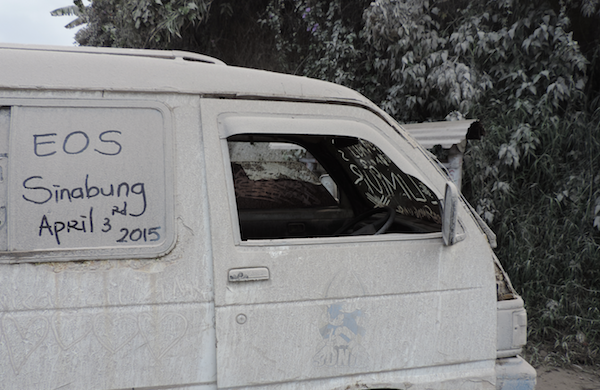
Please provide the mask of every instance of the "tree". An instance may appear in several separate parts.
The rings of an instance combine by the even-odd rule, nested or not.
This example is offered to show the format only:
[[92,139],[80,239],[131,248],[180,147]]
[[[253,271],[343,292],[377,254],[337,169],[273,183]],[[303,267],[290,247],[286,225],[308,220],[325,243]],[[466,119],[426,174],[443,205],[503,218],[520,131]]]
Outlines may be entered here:
[[156,48],[167,45],[175,38],[181,38],[181,32],[206,21],[211,8],[212,0],[175,0],[171,1],[151,0],[126,1],[120,0],[94,0],[88,6],[84,6],[81,0],[74,0],[74,6],[61,8],[52,12],[53,16],[74,15],[79,17],[65,27],[71,28],[84,23],[87,25],[76,36],[77,42],[82,45],[97,46],[130,47],[141,47]]
[[74,6],[66,7],[53,11],[54,16],[73,15],[78,16],[77,22],[70,23],[67,27],[72,27],[84,21],[85,25],[74,37],[80,45],[91,46],[188,50],[218,57],[231,65],[240,65],[278,70],[276,65],[280,63],[272,31],[260,27],[258,20],[266,11],[268,0],[244,1],[198,0],[93,0],[87,7],[77,0]]

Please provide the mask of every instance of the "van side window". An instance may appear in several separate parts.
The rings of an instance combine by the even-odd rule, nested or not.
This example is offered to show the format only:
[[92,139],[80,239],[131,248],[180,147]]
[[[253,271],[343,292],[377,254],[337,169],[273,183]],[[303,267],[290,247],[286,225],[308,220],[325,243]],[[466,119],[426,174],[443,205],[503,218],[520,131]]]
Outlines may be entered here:
[[419,180],[403,172],[377,147],[368,141],[351,137],[320,136],[308,135],[286,136],[256,135],[236,135],[229,138],[228,143],[234,187],[242,240],[302,237],[325,237],[393,233],[428,233],[441,231],[441,220],[438,200],[430,190]]
[[171,110],[161,103],[148,101],[64,99],[33,99],[13,106],[0,108],[0,262],[54,261],[145,258],[156,258],[169,252],[176,242],[172,147]]

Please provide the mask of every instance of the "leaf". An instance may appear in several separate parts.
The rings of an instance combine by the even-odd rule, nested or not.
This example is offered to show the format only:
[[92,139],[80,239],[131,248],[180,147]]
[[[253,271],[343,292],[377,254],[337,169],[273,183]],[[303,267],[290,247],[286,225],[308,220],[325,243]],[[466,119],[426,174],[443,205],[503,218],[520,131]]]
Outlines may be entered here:
[[524,48],[527,53],[529,52],[529,48],[531,44],[531,40],[530,38],[525,38],[527,39],[524,39],[522,44],[523,50]]
[[515,23],[508,32],[508,34],[510,38],[510,39],[514,39],[516,27],[517,27]]
[[69,6],[56,9],[49,13],[53,16],[70,16],[79,15],[80,13],[78,7],[74,5],[70,6]]
[[81,17],[79,17],[66,25],[65,28],[70,29],[84,24],[88,21]]
[[530,85],[529,84],[528,89],[533,95],[536,95],[537,94],[537,90],[535,86],[534,85]]
[[509,183],[501,181],[498,181],[494,183],[492,190],[492,192],[499,191],[503,193],[509,193],[510,191],[510,187]]

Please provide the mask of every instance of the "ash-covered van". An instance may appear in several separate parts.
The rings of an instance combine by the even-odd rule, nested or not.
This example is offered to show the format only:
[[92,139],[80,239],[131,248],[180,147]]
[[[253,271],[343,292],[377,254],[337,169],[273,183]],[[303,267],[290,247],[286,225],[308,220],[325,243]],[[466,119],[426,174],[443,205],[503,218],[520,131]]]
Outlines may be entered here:
[[221,61],[191,53],[109,49],[0,45],[0,387],[7,389],[329,389],[534,389],[536,372],[518,355],[526,341],[527,313],[493,253],[494,235],[469,207],[437,163],[403,128],[361,95],[340,86],[311,79],[225,66]]

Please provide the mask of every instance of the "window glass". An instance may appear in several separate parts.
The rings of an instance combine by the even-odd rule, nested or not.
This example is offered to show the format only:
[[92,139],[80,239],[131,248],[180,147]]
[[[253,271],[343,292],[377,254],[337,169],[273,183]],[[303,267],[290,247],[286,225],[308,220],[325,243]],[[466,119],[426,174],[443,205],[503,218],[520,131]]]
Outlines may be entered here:
[[304,208],[328,206],[333,206],[337,204],[334,198],[321,183],[320,177],[326,173],[323,168],[310,153],[298,145],[287,143],[261,142],[229,142],[237,205],[241,209],[263,209]]
[[339,141],[333,140],[334,147],[337,152],[336,156],[341,166],[352,179],[354,184],[362,196],[376,207],[391,207],[400,215],[418,218],[438,224],[441,224],[438,201],[434,194],[419,180],[403,172],[376,146],[368,141],[360,139]]
[[242,239],[313,237],[394,233],[428,233],[441,231],[441,221],[438,199],[421,181],[405,173],[375,145],[365,140],[349,137],[302,135],[253,135],[234,135],[228,139],[231,166]]
[[28,261],[34,259],[65,261],[70,260],[143,257],[157,257],[167,252],[175,242],[175,231],[173,227],[172,161],[170,148],[170,111],[162,104],[119,101],[45,101],[41,100],[0,110],[0,260]]

